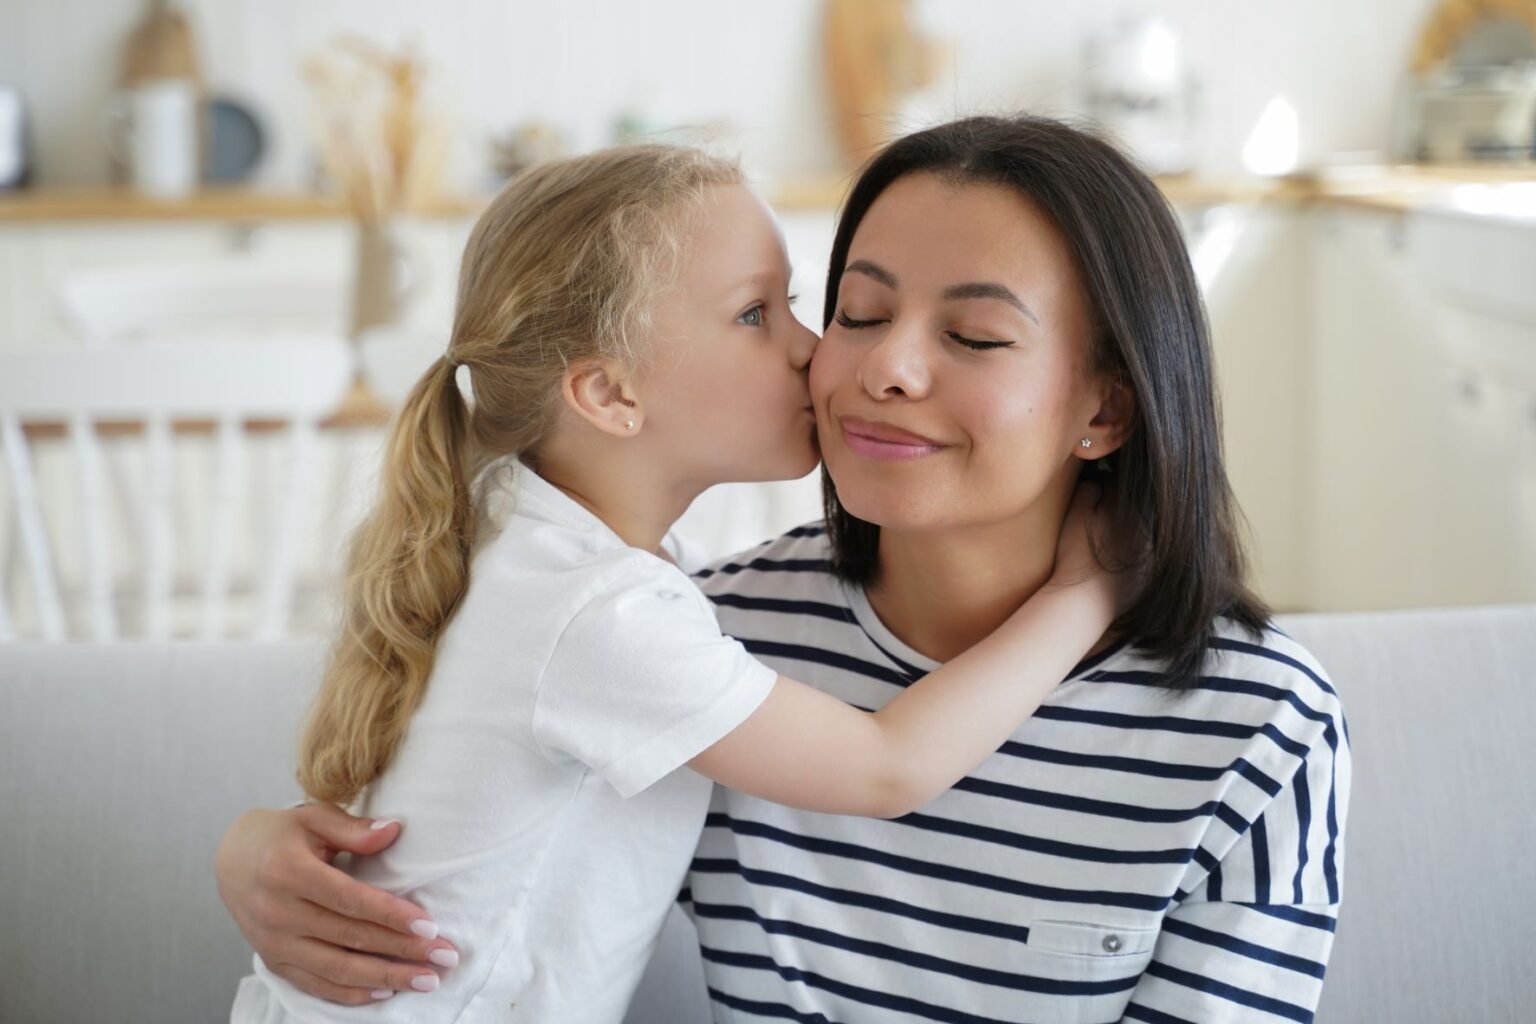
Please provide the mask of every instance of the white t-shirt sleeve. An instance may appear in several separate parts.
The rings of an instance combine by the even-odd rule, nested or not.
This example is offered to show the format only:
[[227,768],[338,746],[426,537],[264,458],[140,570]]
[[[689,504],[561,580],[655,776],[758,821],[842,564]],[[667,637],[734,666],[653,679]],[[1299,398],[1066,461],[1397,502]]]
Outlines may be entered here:
[[657,560],[647,560],[598,594],[574,615],[558,640],[539,684],[533,712],[533,735],[547,756],[560,752],[589,766],[609,781],[622,797],[631,797],[683,765],[737,727],[757,709],[773,687],[778,674],[751,656],[740,643],[722,635],[707,600],[680,570]]

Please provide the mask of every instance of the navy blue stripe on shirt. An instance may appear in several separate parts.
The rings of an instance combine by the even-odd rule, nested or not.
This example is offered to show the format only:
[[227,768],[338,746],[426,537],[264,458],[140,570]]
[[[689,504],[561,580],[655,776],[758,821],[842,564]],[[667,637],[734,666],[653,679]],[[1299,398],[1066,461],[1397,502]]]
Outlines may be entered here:
[[704,580],[720,573],[735,574],[750,570],[756,572],[801,572],[825,574],[829,569],[829,563],[824,559],[788,559],[778,560],[763,558],[755,558],[745,563],[727,563],[717,568],[706,568],[694,574],[695,579]]
[[774,598],[752,597],[734,594],[711,595],[710,599],[716,606],[755,611],[766,611],[786,614],[815,616],[838,622],[854,623],[850,612],[845,608],[824,602]]
[[804,1013],[781,1003],[770,1003],[733,996],[711,987],[706,990],[712,1001],[728,1008],[757,1016],[796,1021],[805,1024],[836,1024],[831,1019],[820,1013]]
[[1326,815],[1329,837],[1324,853],[1324,874],[1330,903],[1339,903],[1340,897],[1336,863],[1336,846],[1339,829],[1336,808],[1336,795],[1337,787],[1336,778],[1337,756],[1330,760],[1330,781]]
[[[1288,703],[1307,719],[1331,725],[1332,716],[1314,709],[1293,692],[1262,682],[1218,676],[1203,676],[1198,680],[1197,689],[1229,693],[1236,693],[1264,697],[1273,701]],[[1112,682],[1159,687],[1164,685],[1167,676],[1160,673],[1130,670],[1132,671],[1104,671],[1093,673],[1090,678],[1094,681]]]
[[1320,980],[1324,978],[1326,968],[1324,964],[1241,940],[1170,917],[1163,922],[1163,931],[1168,933],[1252,959],[1271,964]]
[[1280,792],[1280,784],[1240,756],[1226,766],[1187,765],[1174,762],[1154,761],[1117,755],[1087,754],[1009,741],[999,748],[999,753],[1021,758],[1076,767],[1086,767],[1155,777],[1199,781],[1216,780],[1229,771],[1235,771],[1274,797]]
[[1332,933],[1336,931],[1337,919],[1328,915],[1305,910],[1287,905],[1259,904],[1243,904],[1253,910],[1276,918],[1300,925]]
[[1294,780],[1299,831],[1298,842],[1298,861],[1293,882],[1293,903],[1304,903],[1303,884],[1303,872],[1309,860],[1308,840],[1310,836],[1311,812],[1310,794],[1306,774],[1306,765],[1304,761]]
[[1146,968],[1147,975],[1223,998],[1231,1002],[1261,1010],[1284,1018],[1309,1024],[1313,1017],[1312,1012],[1302,1007],[1278,999],[1264,996],[1155,961]]
[[1254,644],[1232,639],[1216,638],[1209,644],[1212,648],[1237,652],[1282,663],[1301,672],[1326,693],[1337,698],[1337,693],[1333,686],[1305,664],[1285,654]]
[[739,642],[753,655],[761,657],[776,657],[813,663],[847,671],[901,687],[908,685],[908,680],[889,668],[862,659],[812,646],[771,641],[738,638]]
[[825,929],[786,920],[764,917],[750,907],[695,903],[695,916],[754,924],[768,934],[789,936],[833,948],[975,983],[1022,991],[1081,997],[1122,992],[1135,987],[1140,971],[1124,977],[1098,981],[1083,981],[1048,978],[989,968],[875,941],[850,937]]
[[900,855],[850,843],[802,835],[759,822],[733,818],[721,813],[710,813],[705,826],[723,827],[736,834],[752,836],[810,852],[873,864],[914,875],[940,879],[977,888],[1059,902],[1112,906],[1161,912],[1170,902],[1169,897],[1152,894],[1054,887]]
[[1192,1021],[1133,1003],[1127,1007],[1122,1020],[1133,1020],[1147,1022],[1147,1024],[1196,1024]]
[[732,859],[696,858],[691,867],[692,872],[708,874],[734,874],[752,884],[798,892],[830,902],[874,910],[957,931],[1011,940],[1022,944],[1028,942],[1029,928],[1024,926],[931,909],[876,895],[826,886],[780,873],[747,867]]
[[1001,1019],[981,1016],[954,1009],[866,988],[793,967],[782,966],[768,956],[728,952],[701,945],[701,954],[705,960],[733,967],[773,972],[786,981],[798,983],[867,1005],[951,1024],[1011,1024]]
[[[1153,823],[1169,823],[1187,821],[1210,816],[1217,811],[1217,802],[1211,801],[1189,808],[1159,808],[1090,798],[1041,790],[970,776],[957,781],[953,789],[1034,805],[1073,811],[1079,813],[1130,821]],[[1239,819],[1239,823],[1245,831],[1248,823]]]
[[1170,863],[1182,864],[1190,861],[1192,850],[1185,848],[1158,850],[1113,850],[1048,839],[968,822],[959,821],[914,812],[894,820],[895,823],[938,833],[962,837],[1022,850],[1028,850],[1082,861],[1119,864]]
[[1262,815],[1253,822],[1251,830],[1252,836],[1251,842],[1253,853],[1256,902],[1270,900],[1270,876],[1267,829]]
[[1034,717],[1126,729],[1166,731],[1189,735],[1214,736],[1237,739],[1246,739],[1259,735],[1265,736],[1282,749],[1298,757],[1305,757],[1309,747],[1290,738],[1269,723],[1258,726],[1232,722],[1192,719],[1166,715],[1137,715],[1088,709],[1045,705],[1037,710]]
[[[876,649],[905,675],[909,683],[913,683],[924,677],[927,671],[900,658],[879,642],[865,630],[865,635],[868,640]],[[863,629],[861,623],[859,628]]]

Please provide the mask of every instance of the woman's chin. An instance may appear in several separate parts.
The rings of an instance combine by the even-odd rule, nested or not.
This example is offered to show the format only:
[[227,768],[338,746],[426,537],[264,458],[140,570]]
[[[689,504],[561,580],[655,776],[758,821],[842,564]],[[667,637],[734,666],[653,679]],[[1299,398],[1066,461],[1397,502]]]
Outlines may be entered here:
[[857,519],[887,529],[919,529],[933,525],[934,517],[926,502],[907,489],[857,485],[847,486],[838,483],[834,475],[838,500],[844,510]]

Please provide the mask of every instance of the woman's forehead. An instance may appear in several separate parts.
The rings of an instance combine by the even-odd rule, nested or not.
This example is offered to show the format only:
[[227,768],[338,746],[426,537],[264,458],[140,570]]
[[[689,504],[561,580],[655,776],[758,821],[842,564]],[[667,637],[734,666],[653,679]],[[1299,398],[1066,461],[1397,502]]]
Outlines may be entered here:
[[915,289],[942,291],[973,282],[998,282],[1023,295],[1026,291],[1044,301],[1050,296],[1081,289],[1076,260],[1064,236],[1037,203],[1017,190],[985,182],[951,183],[930,174],[911,174],[895,181],[878,196],[856,229],[848,254],[847,266],[861,261],[886,271],[900,290]]

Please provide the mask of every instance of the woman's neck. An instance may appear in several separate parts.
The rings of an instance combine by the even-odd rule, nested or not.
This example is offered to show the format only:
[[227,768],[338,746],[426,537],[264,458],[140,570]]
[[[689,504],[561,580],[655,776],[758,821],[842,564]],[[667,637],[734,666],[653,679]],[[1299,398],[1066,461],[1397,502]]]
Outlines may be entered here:
[[[939,662],[950,660],[993,632],[1049,580],[1053,571],[1063,509],[1042,509],[1040,513],[1003,524],[938,533],[882,529],[879,545],[879,574],[866,593],[872,608],[889,630],[914,650]],[[1109,646],[1107,636],[1093,650]]]

